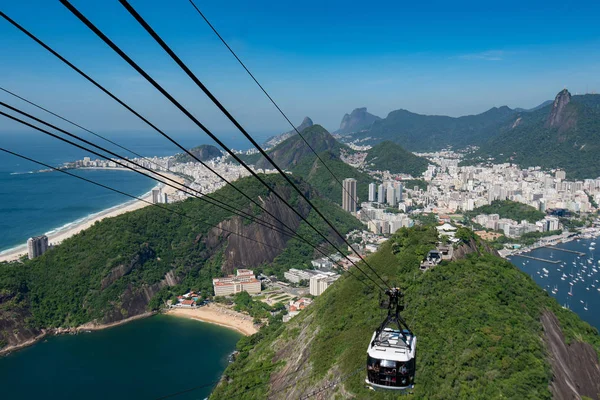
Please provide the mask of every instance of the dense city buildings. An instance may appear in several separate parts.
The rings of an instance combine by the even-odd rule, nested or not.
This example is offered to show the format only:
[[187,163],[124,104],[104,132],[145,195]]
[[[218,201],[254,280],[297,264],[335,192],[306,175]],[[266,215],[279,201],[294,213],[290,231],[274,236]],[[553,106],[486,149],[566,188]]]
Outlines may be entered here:
[[353,213],[357,212],[357,183],[356,179],[351,178],[343,179],[342,202],[342,208],[346,211]]
[[29,238],[27,242],[28,254],[28,259],[33,259],[45,253],[48,249],[48,239],[46,235],[40,235],[42,236],[33,237]]
[[[204,194],[209,194],[225,186],[225,182],[211,171],[208,166],[228,181],[232,182],[251,174],[242,166],[228,162],[226,157],[221,157],[202,163],[194,162],[177,162],[177,156],[157,157],[116,160],[133,169],[141,169],[136,164],[153,171],[172,174],[185,179],[187,181],[186,185],[192,189],[191,191],[184,188],[166,196],[164,192],[151,193],[150,201],[155,204],[182,201],[189,197],[194,191]],[[106,169],[127,169],[114,161],[101,159],[91,160],[88,156],[83,159],[66,163],[61,168],[66,169],[83,168]],[[276,173],[276,170],[262,169],[253,169],[258,173]],[[165,180],[161,176],[160,180]]]
[[213,279],[214,296],[225,296],[239,293],[245,291],[251,294],[261,293],[261,283],[255,276],[253,270],[242,269],[238,269],[236,275],[230,275],[226,277]]

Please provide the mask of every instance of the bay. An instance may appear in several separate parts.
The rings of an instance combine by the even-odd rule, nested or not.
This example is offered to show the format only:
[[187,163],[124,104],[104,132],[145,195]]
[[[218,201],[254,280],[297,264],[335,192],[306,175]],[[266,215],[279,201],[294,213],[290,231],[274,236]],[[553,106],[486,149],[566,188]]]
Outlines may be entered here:
[[[154,399],[217,381],[228,364],[228,356],[233,350],[241,335],[234,331],[213,325],[171,316],[160,315],[141,320],[133,321],[124,325],[95,332],[51,337],[30,347],[0,358],[0,391],[3,399],[101,399]],[[203,388],[179,394],[176,399],[205,399],[211,391],[213,384]]]
[[[600,263],[600,247],[591,243],[600,242],[600,237],[558,244],[556,248],[578,252],[574,253],[543,247],[522,254],[552,262],[539,261],[518,256],[511,256],[510,261],[519,268],[533,278],[535,282],[552,296],[563,306],[570,309],[591,325],[600,330]],[[544,268],[548,271],[546,276]],[[555,294],[552,289],[556,289]]]
[[[46,168],[0,151],[0,233],[0,252],[24,244],[29,237],[50,233],[58,229],[64,228],[94,214],[132,200],[128,197],[90,184],[58,172],[40,173],[32,173]],[[0,135],[0,147],[18,153],[54,166],[88,156],[94,159],[99,157],[36,132],[5,132]],[[78,170],[71,172],[138,197],[143,195],[156,185],[155,181],[134,172],[122,171]],[[148,132],[106,133],[109,139],[144,156],[168,156],[181,152],[178,148],[161,136]],[[173,136],[179,143],[187,148],[211,142],[205,136],[199,133],[180,133]],[[133,156],[124,151],[89,134],[82,134],[83,137],[124,156]],[[235,148],[247,148],[248,144],[238,136],[226,134],[221,137],[227,144]]]

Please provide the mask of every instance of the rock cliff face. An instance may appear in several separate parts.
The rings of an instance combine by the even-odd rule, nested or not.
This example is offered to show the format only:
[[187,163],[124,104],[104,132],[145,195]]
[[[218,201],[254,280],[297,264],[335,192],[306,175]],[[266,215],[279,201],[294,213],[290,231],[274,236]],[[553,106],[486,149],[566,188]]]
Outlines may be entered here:
[[561,127],[566,120],[567,114],[566,116],[567,106],[571,100],[571,95],[567,89],[564,89],[558,93],[553,103],[551,112],[548,117],[546,121],[545,127],[549,128],[554,127]]
[[381,120],[381,118],[372,114],[368,113],[366,106],[361,108],[357,108],[352,111],[351,114],[345,114],[341,122],[339,130],[334,133],[343,134],[355,132],[365,129],[369,128],[375,121]]
[[548,350],[553,376],[550,386],[554,399],[580,399],[583,395],[587,398],[598,399],[600,394],[600,365],[596,351],[590,344],[577,341],[570,344],[566,343],[560,324],[554,313],[547,311],[542,314],[541,320],[544,331],[544,340]]
[[[213,228],[204,240],[211,252],[224,245],[224,262],[221,269],[226,273],[232,274],[235,268],[252,268],[263,264],[272,262],[285,246],[290,237],[267,227],[255,223],[247,224],[239,216],[220,223],[218,227],[240,235],[235,235],[228,233],[224,234],[222,230]],[[301,221],[299,217],[287,207],[275,196],[271,194],[267,199],[261,199],[262,205],[271,213],[294,230],[298,228]],[[285,227],[280,223],[265,215],[263,218],[281,230],[286,231]],[[311,209],[301,205],[298,210],[305,218]],[[290,188],[286,188],[286,195],[289,195]],[[251,238],[261,243],[247,239]]]

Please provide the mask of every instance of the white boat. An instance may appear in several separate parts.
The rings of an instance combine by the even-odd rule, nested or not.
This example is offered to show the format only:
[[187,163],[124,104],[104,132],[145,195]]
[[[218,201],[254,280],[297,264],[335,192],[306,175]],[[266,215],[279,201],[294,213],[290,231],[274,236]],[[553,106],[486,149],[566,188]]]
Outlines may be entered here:
[[572,283],[570,289],[568,293],[569,296],[573,296],[573,288]]
[[588,306],[586,301],[584,308],[584,310],[588,311],[586,310],[588,310]]

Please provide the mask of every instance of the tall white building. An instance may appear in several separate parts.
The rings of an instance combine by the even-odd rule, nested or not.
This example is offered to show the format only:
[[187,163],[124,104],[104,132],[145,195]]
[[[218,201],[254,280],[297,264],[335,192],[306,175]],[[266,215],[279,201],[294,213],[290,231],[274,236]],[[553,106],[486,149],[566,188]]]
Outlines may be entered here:
[[374,202],[376,201],[377,193],[377,186],[374,184],[376,183],[370,183],[369,186],[368,197],[368,201],[370,202]]
[[151,193],[152,195],[152,203],[155,204],[161,203],[161,190],[159,189],[152,189]]
[[356,188],[357,183],[356,179],[351,178],[343,179],[342,202],[342,207],[345,211],[352,212],[357,212],[357,194],[356,196],[357,186]]
[[47,251],[48,247],[48,239],[46,235],[34,237],[29,238],[27,242],[28,252],[28,258],[33,259],[41,255]]
[[382,184],[381,183],[378,187],[378,191],[377,202],[382,204],[385,203],[386,198],[385,191],[385,186]]
[[389,206],[393,207],[397,205],[396,191],[393,185],[389,184],[386,191],[386,199]]
[[403,198],[403,186],[401,182],[396,182],[395,181],[394,186],[396,193],[396,199],[398,203],[402,202]]
[[340,275],[330,272],[325,272],[312,276],[310,279],[310,284],[309,291],[311,295],[316,296],[320,295],[339,278]]

